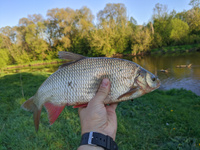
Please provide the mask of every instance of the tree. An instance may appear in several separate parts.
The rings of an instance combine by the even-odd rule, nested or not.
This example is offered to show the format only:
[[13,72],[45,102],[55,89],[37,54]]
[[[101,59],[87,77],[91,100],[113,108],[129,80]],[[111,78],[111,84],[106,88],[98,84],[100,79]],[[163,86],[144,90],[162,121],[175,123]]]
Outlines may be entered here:
[[128,23],[128,18],[126,12],[126,8],[123,3],[122,5],[121,3],[116,4],[112,4],[108,3],[110,4],[106,4],[105,8],[98,13],[97,15],[98,23],[97,28],[92,34],[90,45],[93,50],[93,52],[96,53],[95,50],[99,54],[108,56],[112,56],[114,54],[118,53],[122,53],[126,48],[128,44],[128,34],[131,32],[128,32],[129,28]]
[[194,34],[199,34],[200,30],[200,8],[196,7],[197,8],[192,8],[192,9],[187,11],[186,16],[186,21],[188,24],[190,28],[190,31]]
[[182,20],[175,18],[173,20],[172,18],[170,25],[171,25],[171,29],[170,38],[172,40],[176,42],[174,43],[179,43],[183,44],[183,39],[185,39],[188,35],[189,31],[189,27],[187,23],[182,21]]
[[16,26],[11,28],[10,26],[5,26],[7,27],[3,27],[0,29],[0,33],[1,33],[9,38],[10,38],[11,42],[14,43],[16,42],[16,34],[17,34],[16,30]]
[[200,5],[200,0],[190,0],[189,6],[190,5],[194,7],[192,8],[197,8],[198,7],[199,9]]
[[47,28],[46,33],[48,41],[51,47],[52,46],[57,42],[55,41],[58,41],[60,37],[61,39],[61,33],[60,28],[58,23],[60,22],[58,22],[57,13],[61,10],[57,8],[53,8],[55,9],[48,10],[47,13],[47,17],[48,17],[46,21],[45,19],[45,25]]
[[11,43],[9,38],[6,36],[2,34],[0,34],[0,68],[1,68],[7,65],[8,63],[9,65],[9,50],[8,50],[10,46],[10,42]]
[[166,46],[170,44],[169,35],[170,37],[170,29],[169,27],[170,21],[172,18],[167,12],[167,7],[168,6],[157,3],[155,6],[154,10],[153,19],[153,26],[155,34],[154,35],[154,47]]
[[161,19],[167,19],[168,17],[168,10],[167,5],[163,5],[159,3],[158,2],[155,6],[155,8],[153,10],[153,20],[158,19],[158,20]]
[[151,29],[150,29],[147,27],[138,27],[136,31],[132,37],[132,42],[133,42],[131,47],[132,51],[132,54],[135,55],[142,53],[140,52],[145,52],[149,50],[150,50],[151,42],[152,42]]
[[[28,18],[23,18],[19,20],[19,25],[17,29],[18,32],[17,37],[17,43],[14,49],[20,48],[19,53],[19,55],[23,55],[26,57],[21,57],[19,58],[24,59],[24,61],[20,61],[19,59],[16,61],[21,63],[21,62],[39,59],[41,60],[46,59],[48,52],[48,45],[46,41],[45,40],[45,36],[46,28],[43,17],[40,15],[35,14],[33,15],[28,15]],[[27,56],[28,58],[28,59],[26,58]]]

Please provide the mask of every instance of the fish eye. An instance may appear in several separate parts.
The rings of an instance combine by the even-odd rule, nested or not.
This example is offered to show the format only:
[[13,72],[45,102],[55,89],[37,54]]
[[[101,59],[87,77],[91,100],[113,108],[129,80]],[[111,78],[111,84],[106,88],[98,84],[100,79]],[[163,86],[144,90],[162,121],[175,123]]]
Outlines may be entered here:
[[152,81],[155,81],[157,79],[154,77],[152,77]]

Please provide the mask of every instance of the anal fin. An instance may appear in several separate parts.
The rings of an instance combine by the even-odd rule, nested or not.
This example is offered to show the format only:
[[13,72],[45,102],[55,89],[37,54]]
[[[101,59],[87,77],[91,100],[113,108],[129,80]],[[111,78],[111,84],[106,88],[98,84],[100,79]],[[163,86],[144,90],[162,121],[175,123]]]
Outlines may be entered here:
[[62,106],[55,105],[49,102],[46,102],[44,105],[48,113],[48,116],[50,125],[52,125],[56,120],[59,116],[61,112],[62,112],[66,105],[60,105]]

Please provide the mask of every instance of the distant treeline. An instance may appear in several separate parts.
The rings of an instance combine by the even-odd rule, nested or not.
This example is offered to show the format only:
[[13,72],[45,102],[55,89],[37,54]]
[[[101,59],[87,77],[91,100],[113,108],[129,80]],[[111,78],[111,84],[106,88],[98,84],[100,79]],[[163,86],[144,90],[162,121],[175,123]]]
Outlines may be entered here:
[[120,3],[114,4],[108,3],[103,10],[99,11],[97,15],[97,21],[94,25],[94,16],[89,8],[83,7],[80,9],[74,10],[70,8],[56,8],[48,10],[46,20],[42,16],[36,14],[30,15],[26,18],[21,18],[17,26],[11,27],[7,26],[0,29],[0,68],[10,64],[20,64],[36,60],[48,60],[56,58],[58,51],[70,51],[72,52],[90,56],[111,56],[115,54],[121,54],[123,53],[136,55],[150,51],[151,49],[166,46],[200,43],[200,4],[199,0],[191,0],[189,5],[192,5],[192,9],[177,13],[174,9],[172,12],[168,12],[166,5],[156,4],[153,13],[151,20],[146,24],[142,25],[138,25],[136,20],[132,17],[128,17],[125,5]]

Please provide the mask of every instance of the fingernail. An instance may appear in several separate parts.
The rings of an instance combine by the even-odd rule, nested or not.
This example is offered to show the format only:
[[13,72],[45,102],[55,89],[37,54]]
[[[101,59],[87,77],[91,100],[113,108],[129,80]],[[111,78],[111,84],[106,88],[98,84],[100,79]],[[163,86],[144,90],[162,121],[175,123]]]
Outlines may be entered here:
[[103,79],[103,80],[101,84],[102,87],[107,87],[109,83],[109,80],[107,79]]

